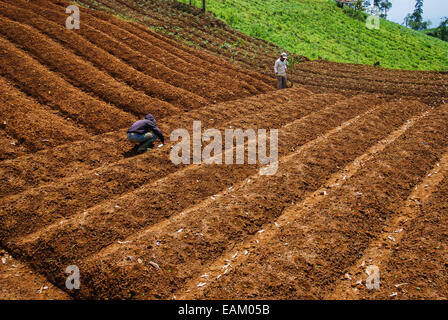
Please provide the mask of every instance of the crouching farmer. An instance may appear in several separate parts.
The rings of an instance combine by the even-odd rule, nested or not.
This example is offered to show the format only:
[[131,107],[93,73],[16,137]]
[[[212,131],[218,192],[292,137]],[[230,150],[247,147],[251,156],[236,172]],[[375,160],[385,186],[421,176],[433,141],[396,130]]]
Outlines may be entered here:
[[158,137],[163,144],[164,142],[164,137],[161,131],[156,125],[156,120],[151,114],[147,114],[144,120],[138,120],[131,126],[127,132],[127,136],[129,141],[133,143],[140,143],[137,150],[139,153],[143,153],[154,146],[153,143]]

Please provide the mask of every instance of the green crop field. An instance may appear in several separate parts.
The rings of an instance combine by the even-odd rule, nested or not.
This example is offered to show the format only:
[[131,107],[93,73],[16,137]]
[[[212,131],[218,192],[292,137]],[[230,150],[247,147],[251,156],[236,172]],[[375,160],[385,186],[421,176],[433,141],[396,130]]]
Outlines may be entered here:
[[[357,56],[358,22],[351,14],[337,7],[335,2],[331,0],[207,0],[207,10],[228,23],[233,27],[249,35],[275,43],[286,50],[315,59],[319,57],[331,61],[355,63]],[[368,30],[365,23],[361,23],[360,50],[359,62],[363,64],[372,64],[379,60],[381,66],[391,68],[417,70],[448,70],[448,43],[383,19],[380,19],[380,30]],[[193,0],[194,5],[201,6],[203,0]]]

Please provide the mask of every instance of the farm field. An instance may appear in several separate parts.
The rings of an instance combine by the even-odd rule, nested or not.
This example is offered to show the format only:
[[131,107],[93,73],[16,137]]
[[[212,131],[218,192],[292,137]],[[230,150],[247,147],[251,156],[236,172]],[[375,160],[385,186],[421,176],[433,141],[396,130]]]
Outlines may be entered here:
[[[448,73],[405,71],[323,61],[310,61],[302,56],[290,77],[292,88],[277,91],[270,69],[280,48],[237,32],[212,17],[200,17],[169,1],[156,3],[122,0],[82,0],[81,23],[80,30],[65,29],[67,2],[58,0],[0,0],[0,181],[0,299],[447,299],[448,138]],[[170,159],[170,132],[181,127],[191,132],[194,120],[201,120],[203,128],[278,129],[278,171],[272,175],[260,175],[261,164],[174,164]],[[165,145],[137,156],[125,136],[128,126],[150,112],[166,137]],[[204,36],[205,21],[215,25],[220,44],[246,40],[237,50],[247,50],[254,60],[238,58],[208,43],[203,46],[180,39],[191,31],[195,38]],[[80,290],[67,290],[65,269],[73,264],[80,268]],[[380,270],[380,290],[368,290],[366,267],[375,266]],[[159,29],[173,30],[178,23],[180,36],[163,33]],[[231,148],[222,147],[221,154],[235,151]]]
[[[279,54],[287,49],[272,44],[262,39],[252,38],[241,32],[232,29],[214,16],[208,13],[205,17],[200,14],[200,8],[186,6],[183,2],[160,0],[154,1],[132,0],[80,0],[75,3],[104,12],[115,14],[137,27],[145,33],[149,31],[141,25],[143,25],[176,41],[181,42],[195,48],[200,48],[211,54],[218,55],[238,64],[247,69],[257,71],[272,79],[273,65]],[[446,94],[446,73],[426,71],[409,71],[381,68],[365,65],[360,65],[332,62],[324,60],[310,60],[306,57],[290,52],[291,67],[288,82],[289,86],[300,85],[316,93],[323,93],[332,92],[352,96],[360,92],[371,93],[379,93],[396,97],[410,97],[423,98],[429,104],[438,104]],[[99,11],[97,16],[104,16]]]

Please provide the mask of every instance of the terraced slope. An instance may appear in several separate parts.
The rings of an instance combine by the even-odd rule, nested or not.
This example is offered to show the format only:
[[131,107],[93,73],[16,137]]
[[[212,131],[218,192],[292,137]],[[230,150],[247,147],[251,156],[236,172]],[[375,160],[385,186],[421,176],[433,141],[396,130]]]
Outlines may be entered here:
[[[9,135],[20,143],[34,151],[62,143],[86,138],[86,134],[99,134],[126,127],[132,121],[149,112],[160,118],[186,111],[208,104],[235,99],[268,91],[272,88],[258,78],[254,78],[242,69],[222,61],[218,64],[204,54],[190,49],[184,52],[183,47],[161,38],[141,38],[131,32],[133,27],[116,18],[101,19],[83,12],[83,27],[78,32],[65,29],[66,13],[59,7],[68,3],[46,1],[20,2],[7,0],[0,2],[0,41],[0,84],[2,91],[2,102],[12,109],[1,109],[5,118],[2,128],[5,132],[3,140]],[[5,150],[1,158],[12,158],[11,152]],[[42,117],[42,112],[51,113],[49,120]],[[24,112],[28,113],[29,121],[20,117]],[[20,105],[20,109],[15,109],[14,105]],[[29,132],[25,138],[23,131]]]
[[[160,121],[169,117],[182,119],[185,112],[220,103],[271,91],[274,87],[267,85],[266,77],[255,72],[251,73],[233,64],[174,42],[163,36],[141,38],[135,26],[110,16],[94,17],[83,11],[83,29],[73,31],[65,29],[65,7],[70,3],[55,1],[0,1],[0,116],[0,156],[1,196],[14,196],[31,187],[37,187],[59,179],[95,169],[132,155],[131,147],[123,138],[126,129],[133,121],[151,112]],[[68,295],[44,291],[37,292],[38,288],[17,287],[17,281],[10,283],[9,287],[13,292],[7,293],[7,276],[2,281],[2,296],[8,298],[60,298]],[[8,262],[5,274],[11,275],[22,274],[24,278],[29,271],[25,265],[15,272]],[[42,276],[37,275],[28,277],[29,283],[40,283]],[[14,259],[13,266],[22,265],[20,261]],[[2,220],[6,213],[3,207],[0,213]],[[6,261],[13,259],[6,255]],[[49,284],[42,287],[53,287]]]
[[[331,292],[335,282],[354,263],[376,235],[380,235],[383,225],[398,215],[398,210],[414,188],[441,157],[448,147],[446,132],[448,112],[446,105],[433,110],[420,102],[408,100],[394,102],[367,95],[361,95],[348,99],[335,94],[317,95],[302,89],[290,89],[250,98],[203,107],[165,121],[163,129],[186,126],[194,119],[203,119],[205,125],[217,128],[236,127],[279,127],[279,171],[274,176],[260,176],[256,165],[203,165],[173,166],[164,148],[130,159],[121,159],[111,154],[110,163],[102,166],[93,162],[73,172],[72,163],[55,162],[61,173],[60,177],[45,181],[25,180],[19,193],[6,195],[1,199],[0,234],[1,242],[13,256],[18,257],[59,287],[64,289],[65,277],[63,271],[67,265],[76,264],[82,269],[83,279],[81,291],[72,294],[79,298],[247,298],[322,298]],[[2,164],[16,165],[31,158],[21,157]],[[51,165],[51,153],[40,152]],[[273,106],[271,110],[261,107],[268,102]],[[326,277],[328,286],[323,285],[321,279]],[[85,139],[86,148],[93,141]],[[64,148],[75,147],[73,142]],[[229,111],[235,116],[229,120]]]
[[[177,41],[181,41],[193,47],[202,48],[208,52],[237,63],[250,71],[256,70],[266,75],[268,84],[273,86],[277,83],[273,73],[273,65],[280,53],[286,50],[260,39],[253,38],[234,30],[211,14],[203,15],[198,8],[186,6],[183,2],[164,0],[151,1],[135,0],[78,0],[78,4],[117,15],[133,23],[141,34],[159,37],[161,33]],[[289,86],[300,85],[304,86],[316,93],[324,93],[331,92],[343,94],[347,96],[353,96],[361,92],[391,95],[397,98],[406,98],[411,97],[432,105],[439,105],[441,100],[448,101],[448,73],[426,71],[428,72],[394,70],[370,66],[339,63],[320,60],[309,61],[306,57],[290,54],[290,60],[296,61],[289,71]],[[103,13],[96,13],[101,18]]]

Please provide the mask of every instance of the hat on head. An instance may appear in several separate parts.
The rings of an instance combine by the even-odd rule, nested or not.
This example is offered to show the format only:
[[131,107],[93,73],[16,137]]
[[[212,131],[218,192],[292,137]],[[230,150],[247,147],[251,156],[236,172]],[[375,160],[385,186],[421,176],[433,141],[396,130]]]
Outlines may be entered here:
[[280,57],[287,58],[287,54],[286,53],[282,53],[281,55],[282,56]]

